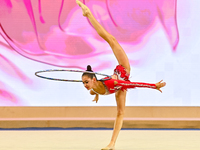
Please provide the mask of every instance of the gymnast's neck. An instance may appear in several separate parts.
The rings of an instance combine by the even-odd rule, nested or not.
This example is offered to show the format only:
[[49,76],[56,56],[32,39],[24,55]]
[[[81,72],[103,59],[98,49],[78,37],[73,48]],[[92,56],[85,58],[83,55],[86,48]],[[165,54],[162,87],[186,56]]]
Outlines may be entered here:
[[97,80],[94,84],[92,88],[94,91],[102,95],[104,95],[106,91],[106,89],[105,88],[102,80]]

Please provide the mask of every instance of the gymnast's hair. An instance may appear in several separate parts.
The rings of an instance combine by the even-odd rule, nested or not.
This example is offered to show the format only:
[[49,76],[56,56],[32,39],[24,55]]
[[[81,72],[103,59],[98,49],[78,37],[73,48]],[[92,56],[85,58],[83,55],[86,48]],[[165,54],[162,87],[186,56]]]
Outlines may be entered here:
[[92,79],[95,77],[97,79],[96,75],[94,74],[96,73],[87,73],[89,72],[93,72],[92,69],[93,68],[89,65],[88,64],[87,69],[86,71],[88,72],[84,72],[82,75],[82,77],[86,75],[87,76]]

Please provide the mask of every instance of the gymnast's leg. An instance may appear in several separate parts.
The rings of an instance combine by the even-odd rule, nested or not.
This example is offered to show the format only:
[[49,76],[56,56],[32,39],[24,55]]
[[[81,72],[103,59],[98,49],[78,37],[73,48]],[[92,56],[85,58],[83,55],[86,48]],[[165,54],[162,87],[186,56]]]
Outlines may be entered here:
[[89,8],[86,6],[81,2],[77,0],[77,4],[81,7],[83,12],[83,16],[86,16],[90,21],[93,26],[99,35],[106,41],[107,41],[110,46],[111,47],[114,54],[119,64],[120,65],[121,65],[126,69],[127,73],[130,73],[130,66],[128,58],[126,54],[123,49],[115,38],[114,36],[113,36],[104,29],[94,17]]
[[109,144],[106,148],[102,149],[102,150],[106,149],[105,150],[110,148],[111,150],[114,149],[115,143],[117,139],[119,133],[122,127],[124,114],[125,113],[125,109],[126,95],[127,92],[124,90],[125,91],[120,90],[115,94],[117,106],[117,115],[114,126],[113,133],[111,140]]

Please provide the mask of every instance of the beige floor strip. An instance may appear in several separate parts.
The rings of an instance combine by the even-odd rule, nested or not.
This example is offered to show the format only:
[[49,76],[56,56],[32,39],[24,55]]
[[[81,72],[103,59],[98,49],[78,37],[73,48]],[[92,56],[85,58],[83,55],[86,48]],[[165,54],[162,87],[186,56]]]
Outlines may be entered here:
[[[99,150],[107,145],[110,139],[113,130],[45,130],[21,130],[17,131],[9,130],[0,130],[0,149],[3,150]],[[122,130],[118,138],[116,145],[116,150],[200,150],[200,130]]]

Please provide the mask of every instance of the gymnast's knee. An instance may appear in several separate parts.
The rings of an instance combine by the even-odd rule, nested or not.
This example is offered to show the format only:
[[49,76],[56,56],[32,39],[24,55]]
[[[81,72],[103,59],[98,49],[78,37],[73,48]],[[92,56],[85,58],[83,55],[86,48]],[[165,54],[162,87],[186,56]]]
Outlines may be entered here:
[[124,116],[125,112],[124,110],[118,110],[117,112],[117,116]]

